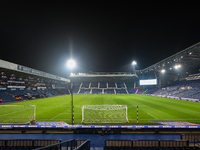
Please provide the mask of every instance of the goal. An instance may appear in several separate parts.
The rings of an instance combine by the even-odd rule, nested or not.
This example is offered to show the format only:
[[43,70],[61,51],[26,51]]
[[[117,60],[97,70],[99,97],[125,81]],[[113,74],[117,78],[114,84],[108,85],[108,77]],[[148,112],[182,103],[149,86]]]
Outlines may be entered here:
[[36,112],[36,106],[34,105],[0,105],[0,123],[3,124],[24,124],[28,123],[32,120],[35,120]]
[[128,122],[127,111],[127,105],[83,105],[82,108],[82,123],[126,123]]

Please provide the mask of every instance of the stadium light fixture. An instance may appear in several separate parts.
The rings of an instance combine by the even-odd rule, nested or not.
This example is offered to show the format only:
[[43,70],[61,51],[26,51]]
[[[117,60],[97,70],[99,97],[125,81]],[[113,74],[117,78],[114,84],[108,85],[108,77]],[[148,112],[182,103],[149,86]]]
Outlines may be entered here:
[[175,65],[174,68],[176,69],[181,68],[181,65]]
[[165,73],[165,69],[163,69],[162,68],[161,73]]
[[133,60],[132,65],[136,65],[137,63],[138,62],[134,61]]
[[76,66],[76,62],[72,59],[70,59],[69,61],[68,59],[67,65],[70,69],[74,68]]
[[132,61],[133,69],[133,74],[135,74],[135,67],[137,63],[136,61]]

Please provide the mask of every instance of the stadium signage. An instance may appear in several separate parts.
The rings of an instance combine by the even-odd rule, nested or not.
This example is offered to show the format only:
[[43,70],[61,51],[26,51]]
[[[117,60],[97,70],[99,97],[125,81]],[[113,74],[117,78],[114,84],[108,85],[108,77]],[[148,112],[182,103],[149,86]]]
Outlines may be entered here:
[[45,83],[35,83],[38,85],[45,85]]
[[7,86],[7,88],[25,88],[25,86]]
[[151,79],[147,80],[139,80],[141,86],[142,85],[157,85],[157,79]]
[[17,68],[17,70],[22,71],[24,72],[33,74],[45,77],[50,78],[61,80],[61,77],[56,76],[51,74],[40,71],[30,68],[24,66],[18,65]]
[[9,80],[6,82],[13,83],[22,83],[22,84],[26,82],[22,81],[15,81]]
[[111,126],[113,125],[109,126],[101,125],[102,126],[96,125],[98,126],[83,125],[79,126],[81,125],[0,125],[0,129],[5,128],[68,128],[73,129],[84,128],[88,129],[89,128],[125,128],[134,129],[151,128],[156,128],[154,129],[161,128],[200,128],[200,126],[183,125],[181,126],[163,126],[155,125],[157,126],[149,125],[145,125],[137,126],[139,125],[134,126],[128,125],[122,126],[124,125],[120,126]]
[[[70,80],[65,78],[54,75],[40,71],[27,67],[20,65],[16,64],[6,61],[0,59],[0,68],[4,68],[6,69],[18,71],[22,72],[36,75],[48,78],[59,80],[63,81],[70,82]],[[6,76],[2,76],[2,78],[6,78]]]

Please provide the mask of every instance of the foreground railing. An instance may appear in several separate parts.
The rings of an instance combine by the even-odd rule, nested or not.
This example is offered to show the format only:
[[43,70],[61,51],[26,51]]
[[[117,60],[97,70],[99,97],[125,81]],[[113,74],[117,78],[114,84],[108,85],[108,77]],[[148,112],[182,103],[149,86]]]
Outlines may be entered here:
[[86,141],[76,148],[75,150],[90,150],[90,140],[86,140]]
[[120,146],[137,147],[185,147],[189,146],[189,141],[187,140],[105,140],[104,142],[104,146]]
[[195,146],[200,147],[200,139],[198,139],[194,138],[194,148]]
[[47,140],[31,139],[11,139],[7,140],[0,140],[0,150],[10,150],[8,149],[16,150],[20,150],[24,149],[28,150],[31,149],[29,150],[35,149],[40,147],[49,146],[47,145],[57,144],[61,142],[61,140]]
[[[90,150],[90,140],[82,141],[84,140],[78,140],[72,139],[74,140],[70,140],[55,144],[49,145],[50,146],[41,147],[34,150]],[[77,146],[78,144],[78,148]]]
[[74,150],[76,147],[76,140],[74,139],[66,141],[65,141],[55,144],[50,145],[43,147],[41,147],[34,150]]

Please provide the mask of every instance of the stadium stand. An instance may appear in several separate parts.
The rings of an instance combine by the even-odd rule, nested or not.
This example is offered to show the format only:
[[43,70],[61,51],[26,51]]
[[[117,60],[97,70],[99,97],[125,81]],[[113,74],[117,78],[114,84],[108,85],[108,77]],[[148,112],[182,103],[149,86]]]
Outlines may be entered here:
[[105,82],[100,82],[100,88],[107,88],[107,83]]
[[189,98],[199,100],[200,96],[200,88],[199,83],[200,85],[200,80],[198,79],[192,80],[188,80],[186,77],[184,80],[176,81],[167,86],[160,89],[155,88],[147,91],[145,94],[149,94],[157,96],[165,97],[170,98],[175,98],[180,99]]
[[17,100],[14,98],[16,97],[14,97],[6,91],[0,91],[0,96],[2,100],[2,102],[9,102]]
[[82,85],[80,82],[75,83],[73,84],[74,88],[73,92],[77,94],[79,93]]
[[104,94],[116,94],[116,93],[115,89],[104,89]]
[[83,82],[81,86],[81,88],[89,88],[91,85],[91,83],[85,82]]
[[195,143],[196,141],[200,141],[200,134],[182,134],[181,136],[182,140],[187,140],[191,143]]
[[126,89],[116,89],[116,94],[128,94]]
[[9,90],[0,90],[0,98],[1,98],[3,103],[16,101],[23,100],[27,100],[39,98],[42,98],[56,96],[67,94],[69,94],[68,90],[66,89],[53,89],[37,90],[24,89],[22,90],[16,89],[12,90],[8,89]]
[[125,88],[125,83],[123,82],[117,82],[116,85],[117,83],[117,88]]
[[92,94],[102,94],[102,89],[92,89]]
[[3,103],[16,101],[33,99],[40,98],[56,96],[60,95],[69,94],[68,90],[67,88],[70,81],[69,79],[64,78],[37,70],[27,67],[12,63],[2,60],[0,60],[0,98],[2,102]]
[[91,94],[92,90],[93,89],[81,89],[79,93],[80,94]]
[[187,140],[105,140],[104,146],[104,150],[146,150],[150,149],[153,150],[162,149],[166,150],[170,149],[174,150],[175,149],[200,149],[197,147],[189,147],[189,141]]
[[90,82],[72,83],[75,85],[75,89],[73,90],[74,94],[130,94],[136,94],[132,91],[134,91],[133,84],[129,84],[128,82],[129,87],[128,89],[125,82],[102,82],[98,81],[100,82]]
[[187,140],[106,140],[105,142],[105,146],[121,146],[138,147],[185,147],[189,146],[189,141]]
[[0,140],[0,148],[1,150],[5,149],[9,149],[18,150],[25,149],[29,150],[34,149],[41,147],[50,145],[54,144],[59,143],[62,141],[60,140],[29,140],[23,139],[25,140],[21,139],[14,139],[10,140]]
[[[49,97],[66,94],[69,94],[69,82],[73,83],[74,87],[73,93],[78,94],[149,94],[155,96],[160,96],[170,98],[176,98],[186,100],[191,99],[195,101],[200,100],[200,74],[191,74],[199,72],[200,52],[200,43],[195,45],[149,67],[142,70],[137,70],[137,74],[129,73],[102,73],[83,75],[84,79],[79,75],[68,80],[60,77],[39,71],[30,68],[0,60],[0,102],[10,102],[45,97]],[[88,133],[97,134],[101,134],[99,139],[103,140],[106,138],[110,138],[106,140],[104,145],[104,149],[121,150],[129,149],[138,150],[145,150],[149,149],[156,150],[164,149],[177,150],[182,149],[187,150],[200,149],[196,147],[196,143],[200,144],[199,130],[198,126],[187,126],[187,128],[180,128],[174,125],[169,128],[162,128],[162,126],[156,126],[151,129],[146,128],[146,125],[133,129],[121,128],[121,126],[116,126],[117,129],[113,129],[111,133],[108,125],[98,131],[98,129],[81,128],[79,134],[86,133],[83,137],[91,137]],[[13,149],[13,147],[21,149],[26,149],[30,148],[29,146],[44,146],[48,149],[49,146],[56,149],[58,145],[63,145],[60,142],[55,145],[43,144],[47,141],[27,140],[24,144],[19,140],[13,140],[12,142],[8,140],[0,140],[0,149],[8,148]],[[148,86],[140,88],[139,83],[135,84],[138,80],[144,76],[148,76],[150,72],[159,80],[158,85],[152,86]],[[184,75],[171,72],[167,76],[162,76],[159,74],[161,69],[168,69],[176,63],[182,63],[186,69],[185,70]],[[63,128],[61,129],[57,129],[58,133],[70,133],[70,138],[77,129],[70,128],[70,130]],[[77,148],[88,149],[89,140],[80,140]],[[2,126],[3,133],[12,133],[12,128],[7,129]],[[134,133],[135,134],[125,134],[127,140],[122,140],[123,132]],[[162,135],[166,134],[170,135],[160,140],[159,140]],[[178,136],[177,140],[169,140],[173,136]],[[114,135],[121,139],[117,140],[110,140],[114,139]],[[36,130],[44,130],[40,125]],[[23,128],[23,134],[25,130],[30,132],[30,128],[28,129]],[[143,138],[138,138],[139,134],[143,134]],[[142,140],[132,140],[132,137]],[[146,140],[149,139],[155,139],[157,134],[157,140]],[[151,133],[151,138],[146,136]],[[193,134],[181,134],[183,133],[195,133]],[[7,69],[6,66],[13,66]],[[191,146],[189,148],[189,144],[194,144]],[[171,78],[171,74],[173,74],[173,78]],[[8,138],[8,134],[4,137]],[[86,144],[86,147],[81,147]],[[107,133],[105,137],[102,136]],[[116,134],[110,136],[109,134]],[[43,131],[40,133],[44,134]]]
[[98,88],[99,86],[98,87],[99,83],[97,82],[92,82],[90,88]]
[[41,150],[63,149],[67,149],[88,150],[90,149],[90,140],[76,140],[74,139],[65,141],[57,140],[39,140],[35,139],[31,140],[13,139],[15,140],[0,140],[0,150],[10,150],[8,149],[17,150],[30,150],[34,149]]
[[135,91],[134,86],[132,82],[125,82],[124,86],[125,84],[125,88],[127,88],[129,94],[135,94]]
[[107,85],[108,83],[108,88],[113,87],[111,88],[116,88],[116,83],[114,82],[108,82]]

